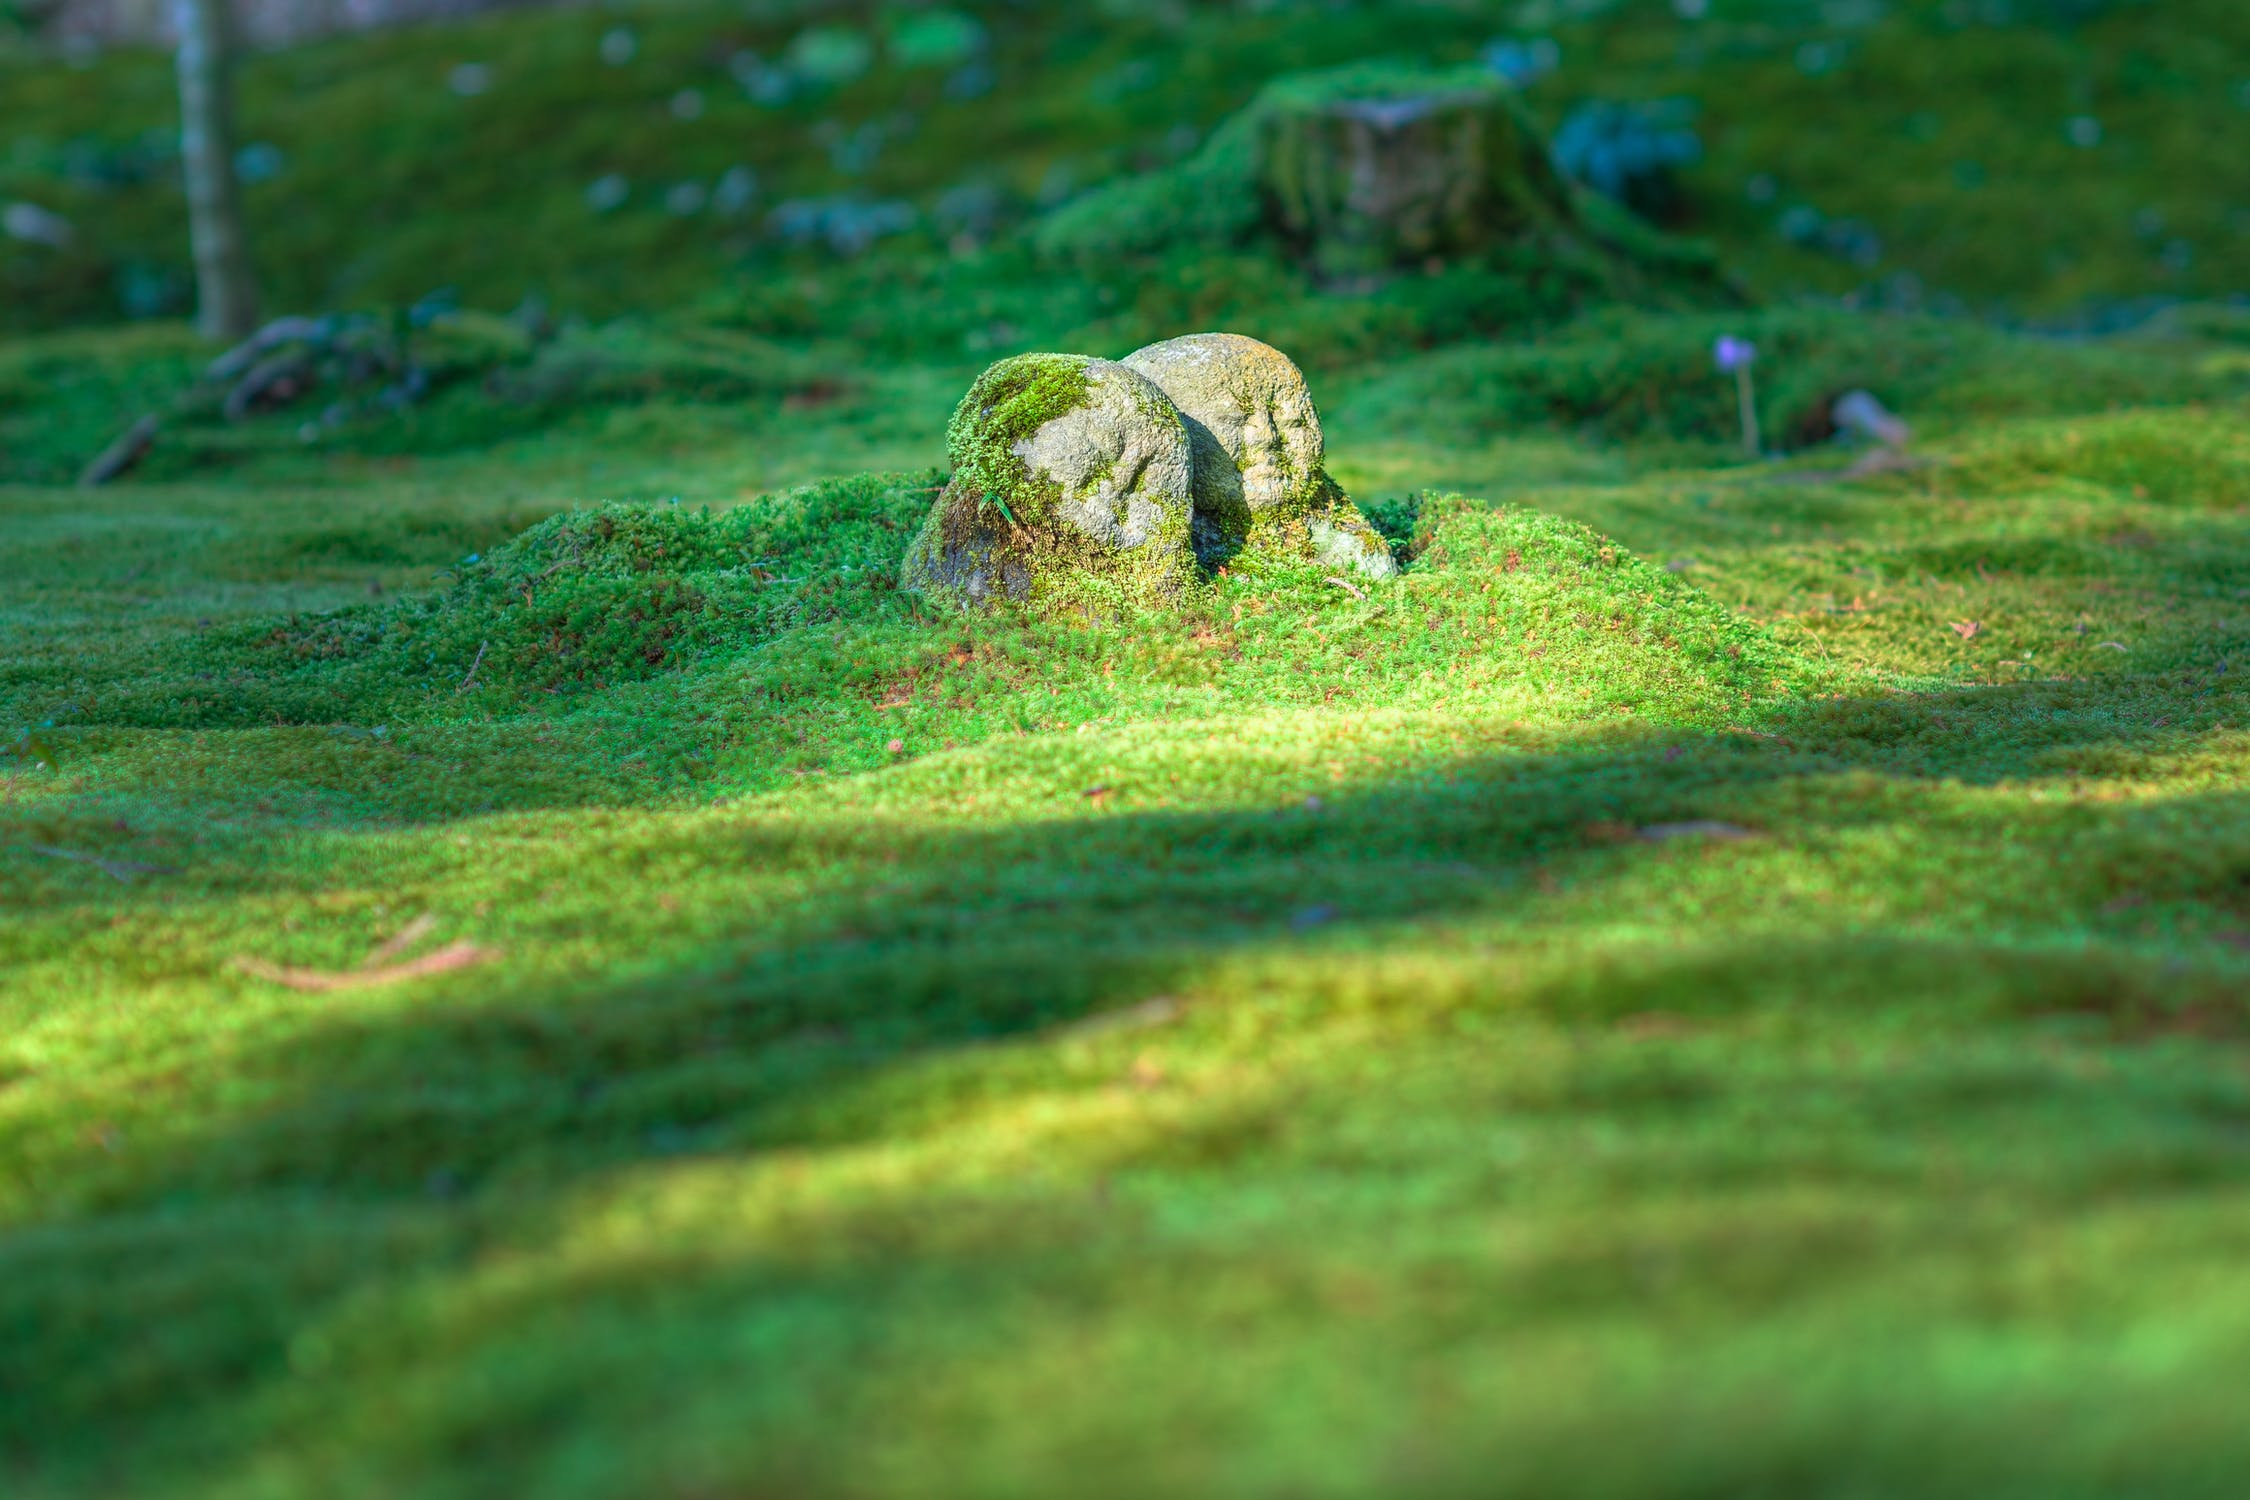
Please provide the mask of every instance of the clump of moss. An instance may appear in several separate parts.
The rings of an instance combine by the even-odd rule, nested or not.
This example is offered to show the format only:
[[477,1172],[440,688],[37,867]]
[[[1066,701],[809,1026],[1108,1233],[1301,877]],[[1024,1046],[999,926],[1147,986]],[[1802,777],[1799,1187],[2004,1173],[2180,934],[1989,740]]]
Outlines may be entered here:
[[1423,496],[1418,492],[1410,495],[1387,497],[1361,502],[1359,508],[1369,525],[1392,549],[1394,559],[1403,565],[1414,555],[1415,538]]
[[1780,688],[1806,694],[1834,688],[1838,669],[1778,639],[1771,629],[1738,613],[1689,580],[1659,566],[1599,529],[1527,506],[1487,503],[1450,493],[1425,493],[1387,512],[1389,522],[1406,524],[1404,551],[1416,559],[1420,584],[1411,598],[1446,600],[1454,619],[1486,642],[1465,656],[1457,669],[1469,674],[1496,660],[1537,690],[1587,691],[1621,704],[1663,698],[1681,715],[1725,717]]

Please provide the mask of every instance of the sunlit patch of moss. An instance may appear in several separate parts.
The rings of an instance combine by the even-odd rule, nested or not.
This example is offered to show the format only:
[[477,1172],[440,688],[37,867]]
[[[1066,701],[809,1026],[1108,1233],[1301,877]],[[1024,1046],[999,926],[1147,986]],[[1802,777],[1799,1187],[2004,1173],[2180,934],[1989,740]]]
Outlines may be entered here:
[[[57,764],[1,764],[0,1283],[0,1439],[37,1492],[322,1495],[352,1487],[630,1496],[688,1477],[722,1491],[789,1473],[807,1495],[1069,1489],[1087,1450],[1146,1452],[1188,1492],[1220,1470],[1275,1489],[1387,1469],[1411,1426],[1420,1476],[1562,1494],[1798,1481],[2068,1492],[2089,1471],[2188,1496],[2244,1457],[2232,1408],[2239,1260],[2244,704],[2230,406],[2177,407],[2203,350],[2002,342],[1913,386],[1929,402],[1989,380],[1989,407],[1926,422],[1926,471],[1849,481],[1732,460],[1689,372],[1708,329],[1654,318],[1599,325],[1627,347],[1613,365],[1559,340],[1536,401],[1433,355],[1357,374],[1325,404],[1339,457],[1383,443],[1401,480],[1488,463],[1528,507],[1429,492],[1368,507],[1416,566],[1360,599],[1309,567],[1228,574],[1184,609],[1119,617],[917,611],[881,580],[933,481],[858,480],[738,507],[612,506],[560,515],[432,584],[401,564],[534,505],[513,466],[631,462],[731,500],[743,462],[662,401],[631,427],[561,426],[542,449],[299,484],[0,490],[0,731],[37,722]],[[296,661],[265,636],[404,619],[447,645]],[[663,623],[596,604],[700,592],[658,664],[640,654]],[[588,604],[575,656],[515,657],[567,597]],[[1929,1290],[2035,1284],[2002,1326]],[[761,461],[819,463],[841,429],[808,421]],[[413,959],[470,947],[473,963],[383,983],[403,938]],[[928,442],[965,372],[918,375]],[[369,611],[290,610],[373,579],[390,591]],[[1816,339],[1789,353],[1832,374],[1864,356]],[[2178,1356],[2153,1378],[2118,1352],[2146,1341]],[[1429,1407],[1430,1381],[1510,1399]],[[1037,1405],[1055,1442],[1003,1440]],[[863,1410],[887,1413],[882,1461],[868,1461]],[[1583,470],[1525,482],[1564,447]],[[2085,416],[2096,391],[2142,409]]]
[[326,723],[437,716],[472,706],[482,713],[547,695],[601,690],[750,650],[779,633],[815,623],[859,619],[891,607],[897,563],[914,517],[936,487],[931,477],[871,475],[811,486],[720,512],[669,505],[612,504],[563,513],[484,556],[468,556],[428,595],[222,630],[164,654],[152,668],[178,673],[192,685],[185,692],[156,679],[110,698],[112,720],[133,724]]

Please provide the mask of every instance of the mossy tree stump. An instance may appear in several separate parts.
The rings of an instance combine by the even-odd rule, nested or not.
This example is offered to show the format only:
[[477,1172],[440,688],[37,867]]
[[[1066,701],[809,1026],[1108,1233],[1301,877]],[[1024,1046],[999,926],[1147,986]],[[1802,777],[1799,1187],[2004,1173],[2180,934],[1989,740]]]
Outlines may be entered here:
[[1520,284],[1530,305],[1556,307],[1594,295],[1648,302],[1737,302],[1707,245],[1660,234],[1624,209],[1564,178],[1552,162],[1548,144],[1510,85],[1482,68],[1433,69],[1373,61],[1275,78],[1184,162],[1111,184],[1059,208],[1037,227],[1032,241],[1043,254],[1093,266],[1151,257],[1175,262],[1200,254],[1274,250],[1336,283],[1373,285],[1436,260],[1491,272]]
[[1318,75],[1298,87],[1272,90],[1257,125],[1258,177],[1272,222],[1324,272],[1337,275],[1373,273],[1404,265],[1477,254],[1504,240],[1544,229],[1568,227],[1576,218],[1571,193],[1550,162],[1545,144],[1506,83],[1455,73],[1414,78],[1378,73]]

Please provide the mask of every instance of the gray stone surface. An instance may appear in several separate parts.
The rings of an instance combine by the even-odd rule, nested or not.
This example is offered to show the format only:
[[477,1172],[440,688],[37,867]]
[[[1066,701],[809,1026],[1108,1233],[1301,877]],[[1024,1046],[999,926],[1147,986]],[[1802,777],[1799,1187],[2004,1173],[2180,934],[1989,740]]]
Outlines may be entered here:
[[1119,551],[1143,547],[1183,521],[1192,502],[1191,449],[1182,423],[1156,387],[1139,373],[1113,362],[1097,360],[1086,365],[1087,403],[1047,422],[1010,447],[1035,482],[1047,481],[1059,488],[1054,513],[1090,539]]
[[1209,560],[1223,560],[1244,549],[1265,549],[1348,568],[1368,577],[1385,577],[1397,571],[1389,550],[1326,473],[1322,424],[1303,373],[1281,350],[1239,334],[1205,333],[1165,341],[1132,353],[1123,363],[1153,381],[1182,413],[1193,448],[1197,546]]

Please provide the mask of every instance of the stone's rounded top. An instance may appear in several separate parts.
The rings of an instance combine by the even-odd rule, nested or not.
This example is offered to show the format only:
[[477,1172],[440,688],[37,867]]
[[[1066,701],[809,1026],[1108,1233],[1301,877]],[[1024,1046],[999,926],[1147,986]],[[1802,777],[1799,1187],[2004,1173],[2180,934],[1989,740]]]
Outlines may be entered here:
[[1240,378],[1259,380],[1300,390],[1306,389],[1305,377],[1292,359],[1276,347],[1245,335],[1223,332],[1209,332],[1182,336],[1145,346],[1122,361],[1129,369],[1223,367]]
[[1234,333],[1205,333],[1163,341],[1129,355],[1123,365],[1152,379],[1180,410],[1197,442],[1197,491],[1217,506],[1244,505],[1253,513],[1310,506],[1323,488],[1324,437],[1307,381],[1292,359],[1271,345]]
[[1023,509],[1043,515],[1058,498],[1073,498],[1096,488],[1120,492],[1150,485],[1185,499],[1190,481],[1190,452],[1185,424],[1166,394],[1143,375],[1116,362],[1081,355],[1029,354],[1003,360],[986,369],[957,409],[947,435],[957,486],[1021,518]]
[[1082,355],[1035,353],[1000,360],[983,371],[959,404],[948,426],[948,451],[957,482],[979,492],[1006,494],[1026,477],[1014,449],[1048,423],[1085,404],[1089,389],[1089,368],[1109,362]]

